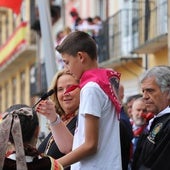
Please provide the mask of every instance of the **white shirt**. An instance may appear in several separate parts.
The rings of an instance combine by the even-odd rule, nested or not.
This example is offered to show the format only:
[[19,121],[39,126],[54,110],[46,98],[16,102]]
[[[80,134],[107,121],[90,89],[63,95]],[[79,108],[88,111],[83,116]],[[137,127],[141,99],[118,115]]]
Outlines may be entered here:
[[74,164],[71,166],[71,170],[112,170],[112,169],[116,170],[120,170],[122,169],[121,164],[121,153],[120,144],[119,123],[118,118],[116,114],[115,108],[110,99],[109,98],[99,86],[97,83],[93,82],[89,82],[81,89],[80,98],[80,103],[78,119],[78,126],[75,132],[73,146],[73,150],[78,147],[84,142],[85,138],[85,115],[86,113],[99,117],[99,131],[98,148],[97,153],[84,159],[79,162]]

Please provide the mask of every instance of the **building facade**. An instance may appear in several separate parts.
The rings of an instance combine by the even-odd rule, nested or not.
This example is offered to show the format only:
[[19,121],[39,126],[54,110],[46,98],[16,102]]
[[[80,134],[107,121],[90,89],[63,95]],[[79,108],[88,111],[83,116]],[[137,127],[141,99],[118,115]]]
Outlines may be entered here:
[[[125,88],[125,96],[138,93],[140,92],[139,79],[140,76],[144,71],[153,66],[162,64],[169,65],[170,63],[170,54],[169,50],[170,38],[169,30],[170,26],[169,17],[170,6],[168,0],[112,0],[51,0],[50,3],[51,4],[50,8],[52,23],[52,30],[54,41],[56,34],[67,26],[72,27],[73,19],[70,15],[70,11],[74,8],[77,10],[81,18],[100,16],[103,23],[99,36],[99,63],[101,67],[109,67],[121,72],[121,82]],[[9,9],[0,7],[0,77],[0,112],[2,112],[11,105],[17,103],[24,103],[31,105],[36,101],[37,97],[48,89],[46,82],[46,74],[44,70],[44,61],[41,52],[42,48],[41,43],[41,34],[40,21],[37,14],[37,5],[35,0],[22,0],[21,13],[17,16]],[[58,12],[58,6],[60,7]]]
[[30,25],[30,18],[31,18],[30,14],[31,4],[29,0],[22,3],[22,12],[18,15],[14,14],[12,10],[7,8],[0,8],[0,112],[2,112],[8,107],[13,104],[20,103],[24,103],[31,104],[31,87],[30,89],[31,83],[31,73],[34,66],[36,62],[36,45],[35,36],[31,30],[29,29]]

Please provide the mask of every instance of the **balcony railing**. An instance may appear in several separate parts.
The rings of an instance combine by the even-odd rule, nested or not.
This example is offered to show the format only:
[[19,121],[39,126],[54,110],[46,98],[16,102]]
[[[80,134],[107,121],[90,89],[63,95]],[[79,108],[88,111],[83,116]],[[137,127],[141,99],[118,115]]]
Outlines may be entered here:
[[133,42],[135,42],[134,37],[136,37],[135,33],[133,36],[133,30],[132,23],[135,16],[137,19],[138,13],[139,11],[136,9],[131,10],[125,9],[123,10],[121,10],[114,15],[108,18],[103,24],[103,28],[101,32],[100,33],[100,37],[99,37],[101,40],[99,44],[99,61],[100,63],[104,61],[112,59],[113,60],[117,60],[123,57],[137,57],[133,55],[132,56],[131,52],[134,46]]
[[12,57],[12,55],[14,55],[22,45],[27,43],[26,40],[26,33],[27,23],[23,22],[15,31],[12,35],[10,38],[9,36],[9,38],[4,45],[0,47],[0,56],[1,54],[0,62],[0,66],[4,64],[8,59]]
[[138,30],[136,36],[137,41],[133,43],[136,46],[133,46],[134,50],[134,52],[145,53],[152,53],[161,48],[167,44],[167,35],[168,29],[167,31],[168,23],[167,5],[167,1],[164,1],[163,3],[158,6],[156,6],[153,10],[149,11],[143,16],[139,17],[138,19],[133,21],[132,27],[137,29]]
[[[108,60],[117,60],[123,58],[128,57],[132,58],[138,56],[134,53],[138,53],[138,49],[140,51],[141,47],[142,46],[147,44],[146,49],[142,50],[141,51],[142,54],[156,51],[157,49],[154,43],[154,47],[149,47],[147,43],[156,40],[157,46],[160,48],[166,44],[167,44],[166,38],[167,28],[167,0],[152,10],[148,12],[143,16],[140,16],[141,10],[139,9],[126,9],[118,11],[116,14],[108,18],[103,24],[103,29],[101,30],[98,42],[99,52],[99,62],[101,63]],[[163,38],[159,38],[163,36]]]

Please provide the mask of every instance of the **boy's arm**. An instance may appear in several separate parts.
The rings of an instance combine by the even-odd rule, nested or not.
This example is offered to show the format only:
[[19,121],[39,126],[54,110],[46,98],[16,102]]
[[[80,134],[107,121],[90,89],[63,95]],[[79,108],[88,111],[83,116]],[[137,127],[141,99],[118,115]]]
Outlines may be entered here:
[[86,114],[85,117],[85,139],[84,143],[77,148],[66,155],[59,159],[57,160],[65,167],[66,167],[85,158],[88,156],[95,154],[97,152],[98,144],[98,138],[99,122],[99,118],[95,116],[89,115],[91,114]]

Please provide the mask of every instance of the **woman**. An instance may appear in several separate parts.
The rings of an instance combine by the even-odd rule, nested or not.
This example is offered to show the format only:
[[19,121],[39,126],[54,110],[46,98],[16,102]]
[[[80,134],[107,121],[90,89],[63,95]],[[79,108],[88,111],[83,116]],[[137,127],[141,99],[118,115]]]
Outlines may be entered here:
[[[65,70],[61,70],[54,76],[50,89],[55,89],[56,93],[55,93],[50,97],[56,107],[56,111],[60,116],[62,120],[71,133],[74,134],[74,131],[76,126],[77,116],[77,112],[79,104],[79,97],[80,89],[75,87],[78,87],[78,81],[72,74]],[[63,150],[60,148],[60,144],[57,141],[55,142],[51,132],[50,132],[48,136],[45,139],[40,145],[38,149],[40,153],[41,152],[51,156],[56,159],[60,158],[64,155],[70,151]],[[64,94],[66,90],[67,89],[71,87],[75,88],[75,89],[69,93]]]
[[[61,165],[60,165],[53,159],[48,156],[44,156],[43,154],[39,154],[38,149],[37,151],[36,146],[39,130],[39,122],[37,114],[32,108],[26,105],[22,104],[17,104],[12,106],[6,110],[5,114],[3,114],[2,120],[0,124],[0,152],[1,150],[0,159],[0,169],[7,170],[28,170],[40,170],[44,169],[49,170],[59,170],[63,169]],[[9,153],[8,142],[10,142],[10,148],[10,152]]]

